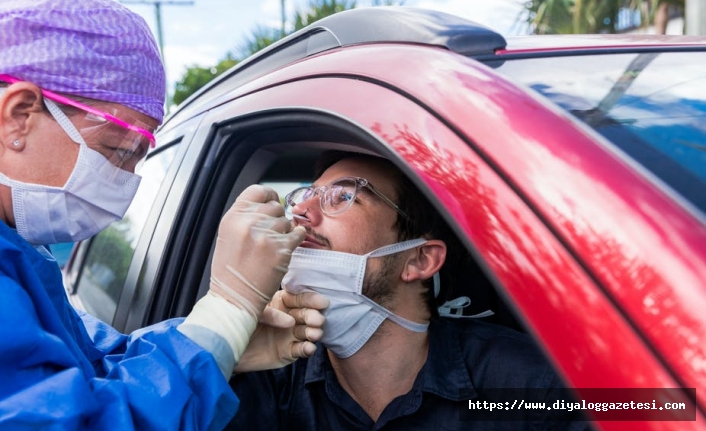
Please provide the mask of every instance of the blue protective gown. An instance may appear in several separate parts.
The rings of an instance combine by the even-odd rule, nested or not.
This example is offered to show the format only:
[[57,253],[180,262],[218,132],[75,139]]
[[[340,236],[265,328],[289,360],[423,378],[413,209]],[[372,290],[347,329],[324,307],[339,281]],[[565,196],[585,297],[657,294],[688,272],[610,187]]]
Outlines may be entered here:
[[207,430],[222,429],[237,411],[238,401],[211,355],[175,329],[181,319],[169,320],[126,336],[104,323],[86,314],[79,315],[67,301],[57,263],[48,260],[4,223],[0,221],[0,430],[133,430]]

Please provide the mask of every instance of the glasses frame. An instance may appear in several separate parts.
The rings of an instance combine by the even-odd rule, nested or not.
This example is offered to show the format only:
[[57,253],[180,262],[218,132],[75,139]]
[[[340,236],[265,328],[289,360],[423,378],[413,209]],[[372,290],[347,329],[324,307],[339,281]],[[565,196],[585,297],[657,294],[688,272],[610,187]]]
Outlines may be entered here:
[[[294,189],[286,195],[284,200],[285,204],[285,211],[288,207],[293,208],[297,205],[292,202],[292,195],[303,190],[310,190],[314,193],[309,199],[319,197],[319,203],[321,210],[324,214],[331,215],[340,214],[348,210],[352,206],[356,195],[362,188],[366,188],[407,220],[411,218],[403,211],[390,199],[377,189],[366,179],[358,177],[340,177],[323,186],[305,186]],[[356,185],[353,197],[344,209],[332,213],[325,210],[323,206],[323,201],[319,196],[325,193],[329,190],[332,185],[343,180],[350,180],[354,181]]]
[[[149,140],[151,149],[156,146],[156,140],[152,132],[138,126],[136,126],[118,118],[108,112],[102,111],[51,91],[41,88],[43,96],[53,101],[76,108],[97,116],[126,129],[136,132],[144,136]],[[9,75],[0,74],[0,80],[11,84],[24,81]]]

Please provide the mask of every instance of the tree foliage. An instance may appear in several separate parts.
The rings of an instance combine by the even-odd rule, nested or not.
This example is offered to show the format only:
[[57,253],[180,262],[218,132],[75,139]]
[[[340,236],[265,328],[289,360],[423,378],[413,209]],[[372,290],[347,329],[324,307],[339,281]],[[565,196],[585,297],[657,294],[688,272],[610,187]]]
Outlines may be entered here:
[[323,18],[339,12],[355,8],[356,4],[356,0],[310,0],[307,10],[296,12],[293,21],[293,31],[299,30]]
[[[176,85],[173,100],[173,104],[179,104],[214,78],[246,58],[286,36],[303,28],[323,18],[339,12],[355,8],[357,5],[356,0],[310,0],[307,6],[302,10],[297,10],[285,27],[291,29],[283,34],[281,29],[268,27],[259,25],[254,28],[244,42],[239,46],[235,48],[236,54],[229,52],[216,66],[209,68],[194,66],[188,68],[184,76]],[[404,0],[372,0],[368,3],[372,6],[387,6],[404,4]]]
[[178,105],[185,100],[192,94],[205,85],[214,78],[233,66],[238,63],[237,59],[233,58],[230,53],[216,65],[210,68],[204,68],[196,66],[189,67],[181,80],[177,82],[172,100],[173,103]]
[[[95,237],[91,244],[91,255],[93,258],[87,261],[89,270],[94,277],[98,277],[98,282],[112,298],[118,298],[123,286],[133,254],[133,248],[121,227],[129,224],[128,219],[124,219],[120,222],[110,226]],[[101,278],[99,274],[103,275]]]
[[527,12],[527,20],[535,34],[574,34],[597,33],[615,33],[619,30],[618,26],[619,14],[626,11],[632,11],[639,14],[641,26],[647,26],[659,21],[660,26],[657,30],[658,33],[664,33],[666,22],[667,5],[684,8],[685,0],[530,0],[525,5]]
[[247,38],[237,49],[239,53],[239,58],[244,59],[254,54],[279,40],[288,34],[282,35],[281,30],[279,29],[257,25],[251,32]]
[[[273,28],[257,25],[243,43],[235,49],[237,54],[230,52],[216,66],[209,68],[195,66],[189,67],[183,77],[176,85],[173,98],[173,104],[179,104],[213,79],[242,60],[270,45],[292,32],[299,30],[305,26],[325,17],[341,11],[354,8],[356,4],[355,0],[311,0],[305,10],[296,12],[289,23],[292,30],[283,35],[280,29]],[[389,0],[384,3],[390,4]]]

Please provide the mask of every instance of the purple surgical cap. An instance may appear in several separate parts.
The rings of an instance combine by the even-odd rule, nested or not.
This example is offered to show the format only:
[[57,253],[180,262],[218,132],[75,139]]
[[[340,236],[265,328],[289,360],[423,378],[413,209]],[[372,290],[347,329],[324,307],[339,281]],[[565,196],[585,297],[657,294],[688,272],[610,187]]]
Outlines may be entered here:
[[164,69],[158,49],[149,27],[141,17],[115,1],[109,0],[0,0],[0,73],[28,81],[48,90],[104,101],[117,103],[145,114],[162,122],[166,89]]

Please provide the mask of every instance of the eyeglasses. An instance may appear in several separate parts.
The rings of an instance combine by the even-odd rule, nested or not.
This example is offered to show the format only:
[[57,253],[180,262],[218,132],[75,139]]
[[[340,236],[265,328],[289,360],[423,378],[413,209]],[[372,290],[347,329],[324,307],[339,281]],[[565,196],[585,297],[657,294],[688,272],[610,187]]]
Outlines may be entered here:
[[[53,101],[79,109],[95,116],[103,120],[114,124],[128,130],[139,134],[148,140],[151,147],[155,147],[155,138],[153,134],[145,128],[146,124],[136,119],[131,119],[127,121],[117,117],[113,114],[103,111],[97,109],[48,90],[42,89],[43,96]],[[23,82],[19,79],[8,75],[0,74],[0,80],[9,83]]]
[[319,197],[320,206],[323,213],[327,215],[334,215],[342,213],[351,207],[359,191],[364,188],[368,190],[378,197],[395,210],[406,219],[411,219],[397,205],[370,184],[366,179],[355,177],[342,177],[324,186],[314,187],[316,186],[301,187],[294,190],[285,196],[284,206],[286,215],[290,219],[294,217],[292,210],[295,206],[315,197]]

